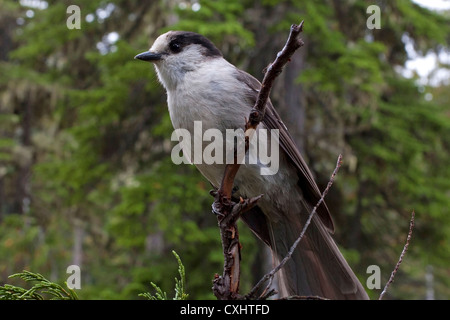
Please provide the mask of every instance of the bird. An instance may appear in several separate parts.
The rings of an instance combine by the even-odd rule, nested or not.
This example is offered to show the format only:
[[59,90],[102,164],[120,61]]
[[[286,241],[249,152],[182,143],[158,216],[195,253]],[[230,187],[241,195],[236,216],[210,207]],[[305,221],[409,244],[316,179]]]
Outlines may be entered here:
[[[187,130],[195,139],[195,124],[201,123],[203,130],[214,129],[224,134],[228,129],[237,130],[244,127],[246,119],[256,101],[261,84],[256,78],[227,61],[220,50],[207,37],[194,32],[173,30],[160,35],[154,42],[149,50],[135,56],[135,59],[151,62],[155,68],[159,81],[166,90],[169,115],[175,130]],[[246,198],[262,194],[263,196],[253,208],[240,217],[254,234],[270,248],[275,263],[281,261],[300,234],[312,208],[317,204],[321,194],[312,174],[288,130],[269,99],[266,104],[266,111],[264,117],[258,126],[257,132],[264,130],[278,133],[278,166],[275,174],[261,174],[261,168],[268,166],[261,161],[242,164],[235,178],[233,196]],[[304,236],[290,259],[280,271],[278,282],[279,293],[283,296],[317,296],[329,299],[368,299],[367,293],[340,251],[332,236],[334,232],[334,224],[328,207],[324,201],[318,208]],[[209,163],[198,161],[193,163],[204,177],[216,188],[220,186],[226,162]],[[181,146],[185,155],[192,161],[196,153],[203,150],[208,142],[202,142],[201,148],[187,148],[186,140]],[[271,143],[267,137],[266,146]]]

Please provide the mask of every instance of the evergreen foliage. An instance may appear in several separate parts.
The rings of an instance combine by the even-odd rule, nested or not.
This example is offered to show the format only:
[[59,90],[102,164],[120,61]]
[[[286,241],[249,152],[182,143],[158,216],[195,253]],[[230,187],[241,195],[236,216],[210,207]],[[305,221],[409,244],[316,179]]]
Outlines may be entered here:
[[[174,250],[172,252],[176,259],[178,263],[178,272],[181,279],[175,278],[175,295],[173,300],[187,300],[189,295],[185,292],[186,280],[185,269],[179,256]],[[168,300],[167,294],[162,289],[152,282],[150,283],[156,292],[154,296],[148,292],[142,293],[138,295],[146,298],[150,300]]]
[[[173,284],[172,250],[179,252],[188,271],[189,299],[212,299],[211,282],[214,274],[222,270],[222,254],[216,219],[211,213],[210,186],[192,165],[173,165],[170,159],[172,126],[167,111],[165,95],[151,66],[132,59],[135,55],[147,49],[158,35],[170,29],[181,29],[203,33],[214,41],[229,61],[259,78],[263,69],[274,57],[286,38],[290,24],[305,20],[304,47],[300,49],[275,85],[271,98],[299,145],[321,188],[327,183],[337,155],[343,153],[344,164],[327,200],[337,227],[335,236],[350,263],[365,284],[367,266],[374,264],[381,266],[383,281],[387,280],[404,243],[410,211],[416,211],[416,226],[407,256],[388,295],[393,298],[425,298],[427,265],[433,266],[435,298],[450,298],[450,213],[450,167],[448,163],[450,146],[449,81],[432,86],[420,80],[417,74],[408,79],[401,71],[409,57],[404,45],[409,44],[420,54],[449,52],[449,12],[434,12],[406,0],[379,2],[381,10],[381,29],[368,30],[366,26],[368,1],[199,0],[121,1],[75,0],[81,11],[81,30],[66,27],[68,2],[54,0],[26,2],[0,0],[0,284],[18,285],[21,277],[7,278],[19,270],[31,270],[47,276],[49,281],[33,273],[38,284],[65,282],[67,265],[80,264],[83,288],[78,294],[84,299],[135,299],[152,281],[165,289]],[[266,269],[261,245],[243,224],[239,230],[242,244],[242,292],[248,291]],[[40,290],[17,291],[15,297],[39,298]],[[372,298],[379,295],[378,290],[368,290]],[[26,280],[34,277],[24,273]]]
[[64,288],[58,284],[50,281],[41,275],[40,274],[27,271],[23,271],[23,272],[11,275],[9,278],[15,278],[17,277],[27,282],[35,283],[31,288],[27,289],[24,288],[6,284],[0,288],[0,300],[43,300],[46,295],[53,300],[78,300],[78,296],[74,290],[69,288]]

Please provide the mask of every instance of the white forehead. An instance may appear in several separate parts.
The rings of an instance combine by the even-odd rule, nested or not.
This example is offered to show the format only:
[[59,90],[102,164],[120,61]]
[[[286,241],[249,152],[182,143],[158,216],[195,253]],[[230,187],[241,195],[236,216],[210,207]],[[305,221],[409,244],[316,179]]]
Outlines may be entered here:
[[169,31],[169,32],[163,34],[158,37],[155,41],[150,49],[150,51],[156,52],[160,52],[165,50],[168,44],[170,38],[173,31]]

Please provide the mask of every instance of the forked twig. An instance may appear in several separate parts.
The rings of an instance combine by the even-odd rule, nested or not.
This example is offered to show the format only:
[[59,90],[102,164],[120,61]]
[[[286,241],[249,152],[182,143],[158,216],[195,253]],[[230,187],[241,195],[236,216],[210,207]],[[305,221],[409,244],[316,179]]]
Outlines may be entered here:
[[399,269],[400,265],[402,262],[410,243],[414,226],[415,218],[415,213],[413,209],[411,217],[409,230],[405,245],[400,256],[398,261],[389,279],[379,297],[379,300],[383,300],[382,299],[390,285],[394,280],[394,278],[396,274]]

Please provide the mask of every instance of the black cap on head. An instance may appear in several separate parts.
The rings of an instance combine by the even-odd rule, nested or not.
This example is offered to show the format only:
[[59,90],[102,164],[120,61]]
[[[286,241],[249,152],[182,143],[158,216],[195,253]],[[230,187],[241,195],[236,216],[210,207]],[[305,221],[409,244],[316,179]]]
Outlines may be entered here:
[[222,57],[222,54],[209,39],[199,34],[192,32],[179,31],[175,31],[170,34],[169,47],[172,53],[177,53],[182,51],[184,47],[192,44],[196,44],[202,46],[204,50],[202,50],[203,55],[207,57]]

